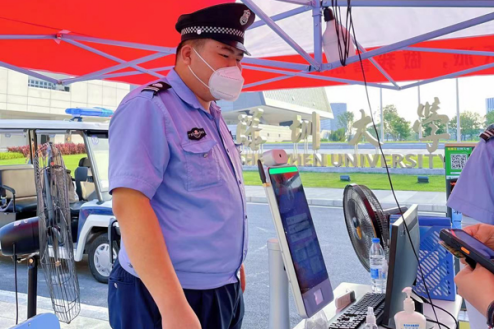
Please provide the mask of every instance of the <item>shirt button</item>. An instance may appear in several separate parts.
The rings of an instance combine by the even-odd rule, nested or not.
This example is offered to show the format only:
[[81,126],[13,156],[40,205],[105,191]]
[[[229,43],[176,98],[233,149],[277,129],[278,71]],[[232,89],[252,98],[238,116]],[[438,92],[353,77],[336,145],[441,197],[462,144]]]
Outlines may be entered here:
[[227,149],[227,153],[229,153],[229,149]]
[[243,183],[239,180],[238,183],[241,184]]
[[208,153],[206,153],[202,156],[205,158],[207,158],[208,157]]

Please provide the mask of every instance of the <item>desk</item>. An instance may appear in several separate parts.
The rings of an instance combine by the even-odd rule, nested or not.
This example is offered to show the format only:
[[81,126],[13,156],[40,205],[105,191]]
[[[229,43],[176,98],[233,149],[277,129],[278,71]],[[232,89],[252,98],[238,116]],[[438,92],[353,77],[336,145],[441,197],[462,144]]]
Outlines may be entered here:
[[[355,291],[356,300],[361,299],[366,293],[371,292],[371,286],[367,285],[354,284],[350,283],[341,283],[334,291],[334,297],[336,298],[351,290]],[[445,309],[458,318],[462,303],[462,298],[457,295],[455,301],[433,300],[435,305]],[[447,326],[451,329],[455,329],[456,325],[453,319],[448,314],[441,310],[436,309],[436,313],[439,321]],[[334,301],[323,309],[328,320],[331,320],[336,314],[336,307]],[[428,319],[435,320],[434,314],[430,305],[424,303],[424,314]],[[304,329],[305,319],[294,328],[297,329]],[[439,329],[438,324],[433,327]],[[403,301],[405,298],[404,294]]]

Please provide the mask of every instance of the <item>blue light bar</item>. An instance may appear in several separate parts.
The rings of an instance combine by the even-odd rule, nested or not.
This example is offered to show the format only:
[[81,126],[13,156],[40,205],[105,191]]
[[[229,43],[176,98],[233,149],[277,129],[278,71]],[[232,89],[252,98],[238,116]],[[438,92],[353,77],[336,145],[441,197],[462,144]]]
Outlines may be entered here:
[[79,107],[75,108],[69,108],[65,110],[66,113],[75,117],[87,116],[94,117],[110,117],[114,114],[114,110],[106,109],[101,107],[87,108],[82,107]]

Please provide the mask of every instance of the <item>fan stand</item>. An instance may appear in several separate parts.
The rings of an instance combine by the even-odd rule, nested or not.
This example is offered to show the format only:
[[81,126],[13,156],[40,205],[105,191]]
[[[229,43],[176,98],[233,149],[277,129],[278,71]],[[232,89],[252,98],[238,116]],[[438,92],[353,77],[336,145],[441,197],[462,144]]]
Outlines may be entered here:
[[16,262],[21,262],[27,259],[28,267],[28,277],[27,300],[27,320],[37,315],[37,286],[38,272],[39,256],[37,253],[28,256],[27,258],[17,260],[17,255],[12,256]]
[[29,257],[28,260],[28,288],[27,317],[28,319],[35,316],[37,312],[37,285],[38,271],[39,255],[36,254]]

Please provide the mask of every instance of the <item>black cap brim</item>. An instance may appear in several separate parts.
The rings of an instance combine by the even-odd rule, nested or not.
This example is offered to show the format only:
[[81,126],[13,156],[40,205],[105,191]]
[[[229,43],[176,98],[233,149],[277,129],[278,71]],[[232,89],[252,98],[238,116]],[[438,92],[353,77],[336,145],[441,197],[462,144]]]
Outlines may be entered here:
[[233,47],[243,52],[244,52],[245,55],[250,56],[252,55],[250,53],[243,44],[237,41],[231,40],[222,40],[214,38],[212,38],[212,39],[225,44]]

